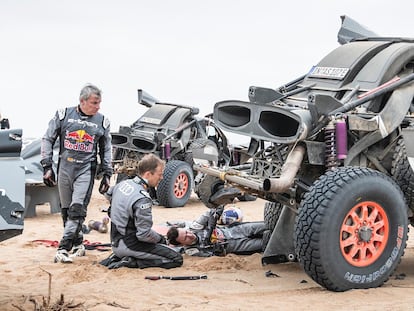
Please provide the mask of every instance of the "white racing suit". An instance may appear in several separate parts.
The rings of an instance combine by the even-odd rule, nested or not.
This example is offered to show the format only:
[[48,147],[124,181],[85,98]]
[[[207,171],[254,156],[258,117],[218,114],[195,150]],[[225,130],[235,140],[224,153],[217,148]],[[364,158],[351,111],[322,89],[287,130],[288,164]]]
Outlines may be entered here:
[[112,152],[109,120],[99,113],[92,116],[84,115],[77,106],[57,110],[54,117],[49,123],[47,131],[42,138],[41,151],[41,162],[43,166],[53,163],[53,145],[58,139],[60,146],[57,173],[57,178],[64,228],[64,232],[58,248],[70,251],[72,247],[82,244],[83,240],[82,227],[87,214],[87,209],[92,193],[97,166],[97,157],[99,156],[101,173],[110,177],[113,171],[111,166],[112,158]]
[[130,257],[136,259],[136,267],[141,268],[154,267],[169,268],[180,267],[183,263],[183,259],[181,254],[165,244],[165,238],[161,235],[152,229],[153,224],[152,215],[152,200],[146,189],[146,183],[138,176],[132,179],[125,180],[110,188],[106,195],[110,198],[111,204],[110,210],[111,226],[111,235],[112,249],[115,255],[120,258]]

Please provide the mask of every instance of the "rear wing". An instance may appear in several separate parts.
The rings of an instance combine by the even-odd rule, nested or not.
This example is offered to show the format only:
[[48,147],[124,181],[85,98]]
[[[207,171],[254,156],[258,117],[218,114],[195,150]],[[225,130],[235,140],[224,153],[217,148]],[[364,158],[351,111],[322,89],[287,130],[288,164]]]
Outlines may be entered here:
[[345,15],[341,16],[342,24],[340,29],[338,33],[338,41],[341,45],[348,43],[353,40],[365,38],[370,37],[378,37],[378,35],[349,17]]

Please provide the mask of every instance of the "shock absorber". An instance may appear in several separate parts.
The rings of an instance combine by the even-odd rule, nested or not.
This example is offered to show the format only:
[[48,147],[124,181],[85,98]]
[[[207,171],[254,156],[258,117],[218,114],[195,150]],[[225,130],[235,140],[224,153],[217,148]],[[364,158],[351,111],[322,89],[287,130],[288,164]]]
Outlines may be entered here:
[[339,116],[335,119],[332,119],[328,124],[325,129],[325,142],[326,146],[325,153],[325,162],[328,169],[332,169],[339,166],[341,161],[347,157],[347,127],[345,119],[343,116]]
[[166,141],[163,146],[163,159],[168,160],[170,159],[171,155],[171,146],[169,141]]
[[335,123],[333,119],[327,124],[327,125],[325,129],[325,162],[327,169],[331,169],[335,168],[339,166],[339,162],[337,158],[336,147],[336,146]]
[[345,118],[341,116],[336,119],[335,126],[336,143],[337,157],[338,160],[342,160],[346,158],[347,156],[348,151],[347,146],[347,126]]

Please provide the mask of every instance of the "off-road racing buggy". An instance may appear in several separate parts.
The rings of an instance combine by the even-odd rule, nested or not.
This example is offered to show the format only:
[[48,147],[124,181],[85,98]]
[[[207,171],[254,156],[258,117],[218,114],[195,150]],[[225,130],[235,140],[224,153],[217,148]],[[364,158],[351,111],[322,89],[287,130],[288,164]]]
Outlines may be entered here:
[[192,191],[197,185],[197,172],[192,169],[194,158],[201,159],[218,166],[227,165],[232,161],[226,136],[214,123],[210,115],[201,118],[197,117],[199,108],[160,102],[139,88],[138,93],[138,102],[149,108],[141,117],[130,126],[120,126],[119,131],[112,133],[113,157],[113,162],[118,181],[128,177],[136,176],[136,164],[146,153],[154,153],[167,161],[163,178],[157,188],[152,193],[153,199],[158,199],[160,205],[168,207],[177,207],[184,206],[188,200]]
[[0,130],[0,169],[1,173],[0,182],[0,242],[23,233],[24,224],[25,184],[25,173],[23,161],[20,155],[22,144],[22,129]]
[[413,223],[414,199],[414,118],[413,113],[414,81],[414,39],[378,37],[347,17],[342,15],[342,26],[338,34],[341,45],[326,56],[306,74],[278,88],[249,87],[249,102],[231,100],[215,103],[213,115],[215,124],[224,130],[252,137],[249,148],[252,162],[237,167],[221,168],[199,164],[193,168],[207,175],[199,187],[206,189],[220,180],[256,195],[268,201],[264,208],[268,242],[262,257],[263,264],[298,261],[310,277],[320,285],[332,291],[340,291],[381,286],[395,270],[403,255],[407,239],[409,222]]

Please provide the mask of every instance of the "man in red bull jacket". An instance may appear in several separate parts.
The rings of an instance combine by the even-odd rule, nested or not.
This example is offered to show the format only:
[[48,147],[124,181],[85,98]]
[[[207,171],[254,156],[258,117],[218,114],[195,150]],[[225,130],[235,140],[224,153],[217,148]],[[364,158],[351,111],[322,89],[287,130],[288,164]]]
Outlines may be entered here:
[[[91,196],[98,165],[97,166],[99,156],[99,174],[103,176],[99,189],[100,193],[105,193],[110,185],[110,178],[113,172],[111,164],[112,158],[111,150],[110,121],[99,112],[101,100],[101,90],[92,84],[88,84],[80,91],[80,102],[78,106],[59,109],[49,123],[47,131],[42,138],[41,151],[41,163],[44,170],[44,182],[46,186],[52,187],[58,184],[64,229],[63,236],[60,242],[54,260],[56,262],[69,263],[73,262],[73,257],[85,255],[85,248],[83,244],[83,234],[81,229],[87,214],[87,209]],[[53,165],[53,147],[56,141],[60,143],[57,176],[57,184]]]

